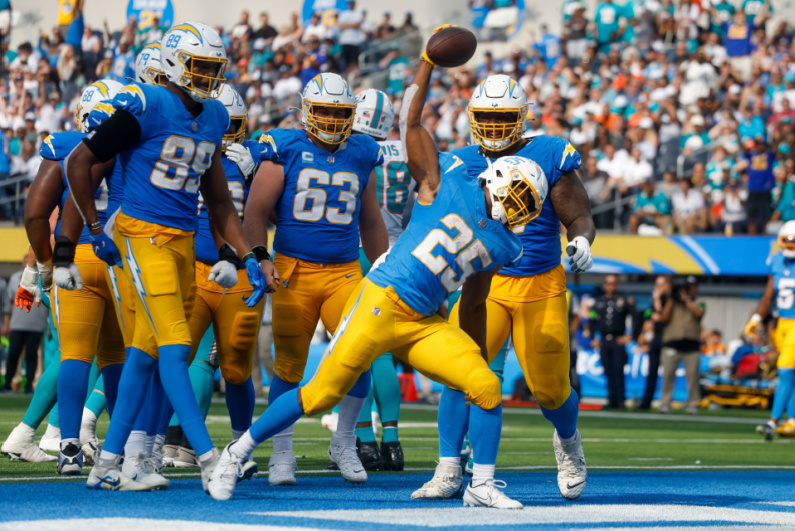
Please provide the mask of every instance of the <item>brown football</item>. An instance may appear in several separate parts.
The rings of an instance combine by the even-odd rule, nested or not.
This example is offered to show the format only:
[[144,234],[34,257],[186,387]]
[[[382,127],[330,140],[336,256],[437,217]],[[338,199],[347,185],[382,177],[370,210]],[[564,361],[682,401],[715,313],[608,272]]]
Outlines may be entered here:
[[460,66],[468,62],[473,56],[477,46],[477,40],[474,34],[470,31],[464,28],[452,26],[440,30],[432,35],[426,46],[426,53],[430,60],[437,65],[443,67],[455,67]]

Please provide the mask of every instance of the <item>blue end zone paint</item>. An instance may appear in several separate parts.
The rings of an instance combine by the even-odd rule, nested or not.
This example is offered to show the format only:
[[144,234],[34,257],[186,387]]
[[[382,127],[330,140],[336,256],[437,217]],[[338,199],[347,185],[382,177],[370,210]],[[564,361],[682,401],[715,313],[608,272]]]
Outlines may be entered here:
[[[792,495],[792,472],[591,472],[585,494],[576,502],[563,500],[557,490],[554,473],[498,473],[498,478],[507,481],[509,495],[525,503],[526,511],[489,511],[478,509],[461,509],[461,500],[423,501],[410,499],[411,492],[430,478],[430,474],[414,475],[373,474],[364,487],[347,486],[340,477],[298,477],[299,486],[292,488],[271,488],[263,478],[239,484],[234,497],[228,502],[215,502],[202,491],[199,479],[173,480],[168,491],[144,493],[87,491],[83,482],[0,485],[0,499],[4,500],[0,522],[52,519],[109,518],[133,518],[279,526],[296,526],[324,529],[420,529],[424,518],[439,518],[440,509],[459,509],[475,519],[488,518],[487,529],[539,528],[543,525],[532,514],[555,514],[554,519],[543,524],[546,529],[575,529],[609,527],[716,527],[746,525],[760,527],[762,515],[795,523],[795,506]],[[374,514],[411,509],[422,510],[421,518],[413,510],[406,518],[391,522],[357,521],[327,513],[313,517],[311,512],[337,510]],[[632,516],[654,510],[658,505],[660,518]],[[621,513],[621,507],[634,507],[634,512]],[[514,519],[510,525],[499,525],[504,518]],[[604,521],[604,509],[610,509],[609,521]],[[747,523],[739,519],[745,514],[752,515]],[[590,520],[582,513],[598,515]],[[580,514],[570,522],[567,515]],[[704,514],[714,515],[705,521]],[[283,513],[302,512],[291,516]],[[774,505],[782,501],[790,505]]]

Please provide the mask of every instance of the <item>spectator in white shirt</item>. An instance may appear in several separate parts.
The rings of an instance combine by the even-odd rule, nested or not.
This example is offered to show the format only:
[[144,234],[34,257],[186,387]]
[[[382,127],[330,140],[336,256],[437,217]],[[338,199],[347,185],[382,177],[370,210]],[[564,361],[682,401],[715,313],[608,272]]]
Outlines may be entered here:
[[302,42],[308,43],[311,37],[316,37],[320,42],[324,41],[328,33],[328,28],[322,21],[319,13],[315,12],[312,16],[310,20],[305,27],[302,38]]
[[629,158],[624,164],[623,187],[627,189],[635,187],[652,177],[653,171],[651,164],[644,159],[639,148],[633,147]]
[[357,65],[360,48],[367,37],[363,30],[364,18],[364,11],[356,9],[356,2],[353,0],[348,0],[348,9],[340,13],[337,20],[337,26],[340,32],[338,41],[342,49],[341,59],[343,69],[347,70],[352,65]]
[[689,178],[681,178],[679,181],[679,189],[674,192],[671,199],[672,205],[674,222],[680,234],[693,234],[699,231],[705,231],[707,224],[707,215],[705,202],[701,193],[693,188],[692,183]]

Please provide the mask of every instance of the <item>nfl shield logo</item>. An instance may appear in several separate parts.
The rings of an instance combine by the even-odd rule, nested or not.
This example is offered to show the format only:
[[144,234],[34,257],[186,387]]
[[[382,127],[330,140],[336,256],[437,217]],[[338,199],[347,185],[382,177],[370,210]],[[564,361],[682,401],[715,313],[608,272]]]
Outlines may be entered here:
[[486,220],[482,219],[478,222],[478,226],[481,228],[485,228],[487,224]]
[[288,288],[289,286],[289,280],[285,280],[282,284],[282,285],[284,288]]
[[335,159],[333,155],[329,155],[327,159],[327,160],[329,164],[333,164],[335,161]]
[[198,124],[195,122],[192,123],[192,128],[193,132],[196,132],[198,129]]
[[380,316],[381,310],[379,307],[374,307],[372,311],[372,314],[377,317]]

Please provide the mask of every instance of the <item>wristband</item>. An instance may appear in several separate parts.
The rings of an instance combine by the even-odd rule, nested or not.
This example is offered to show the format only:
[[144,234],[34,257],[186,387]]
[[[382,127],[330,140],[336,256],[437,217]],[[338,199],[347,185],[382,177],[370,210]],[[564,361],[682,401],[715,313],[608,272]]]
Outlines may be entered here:
[[219,250],[219,258],[221,261],[225,261],[229,262],[237,268],[241,267],[240,266],[240,260],[238,257],[236,252],[229,244],[225,243]]
[[56,266],[65,267],[74,262],[74,260],[76,245],[65,236],[59,236],[55,241],[55,245],[53,251],[52,263]]
[[101,221],[96,221],[88,225],[88,228],[89,232],[95,231],[102,231],[103,228],[101,223],[99,222]]
[[258,262],[264,261],[266,260],[270,260],[270,255],[267,250],[265,246],[257,246],[252,249],[252,251],[256,258]]
[[254,258],[252,259],[256,259],[256,257],[255,253],[251,252],[248,253],[247,253],[241,258],[241,262],[244,263],[248,260]]

